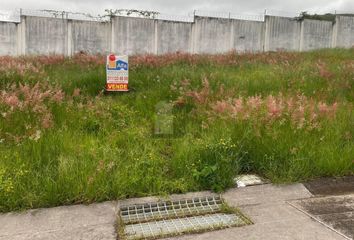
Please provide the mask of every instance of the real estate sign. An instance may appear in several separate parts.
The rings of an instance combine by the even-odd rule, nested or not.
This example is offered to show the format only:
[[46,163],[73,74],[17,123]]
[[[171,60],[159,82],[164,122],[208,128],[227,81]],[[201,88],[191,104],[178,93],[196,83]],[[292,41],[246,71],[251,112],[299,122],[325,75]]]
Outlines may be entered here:
[[107,74],[106,85],[106,91],[112,91],[110,92],[117,91],[129,91],[128,85],[129,75],[129,69],[128,56],[117,56],[112,54],[108,56],[107,55],[106,76]]

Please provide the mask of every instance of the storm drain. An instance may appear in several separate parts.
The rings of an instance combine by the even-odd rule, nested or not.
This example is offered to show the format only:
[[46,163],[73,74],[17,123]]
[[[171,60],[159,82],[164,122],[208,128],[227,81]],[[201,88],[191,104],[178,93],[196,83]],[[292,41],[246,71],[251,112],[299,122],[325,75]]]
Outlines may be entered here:
[[165,219],[205,214],[217,212],[221,211],[222,202],[220,197],[213,197],[207,198],[198,198],[187,200],[164,202],[153,203],[137,205],[122,207],[120,210],[120,214],[121,218],[125,224],[144,222],[152,220]]
[[170,201],[126,206],[120,207],[120,227],[119,232],[122,239],[136,240],[139,239],[153,239],[190,233],[195,233],[216,230],[231,227],[243,226],[252,223],[238,211],[231,209],[225,205],[220,197],[205,197],[203,198],[198,198],[175,201]]

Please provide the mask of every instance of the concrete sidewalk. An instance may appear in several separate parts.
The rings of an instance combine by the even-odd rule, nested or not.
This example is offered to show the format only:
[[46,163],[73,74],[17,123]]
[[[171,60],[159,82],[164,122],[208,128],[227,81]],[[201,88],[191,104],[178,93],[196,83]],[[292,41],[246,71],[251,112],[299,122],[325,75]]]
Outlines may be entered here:
[[255,223],[245,227],[228,229],[196,235],[179,237],[172,239],[195,240],[233,239],[242,240],[333,240],[341,240],[346,239],[318,222],[312,219],[287,203],[297,199],[304,199],[312,197],[311,193],[301,184],[286,186],[276,186],[270,185],[264,185],[231,190],[224,194],[223,197],[229,205],[237,207]]
[[[339,240],[348,239],[332,230],[295,208],[290,203],[299,199],[308,199],[314,196],[301,184],[282,186],[268,185],[263,185],[237,189],[232,189],[222,195],[226,202],[231,206],[237,207],[255,223],[253,225],[193,235],[180,236],[170,239],[223,239],[272,240],[313,240]],[[117,240],[116,223],[118,210],[120,205],[156,201],[158,198],[152,198],[131,199],[122,201],[97,204],[86,206],[82,205],[33,210],[23,213],[10,213],[0,215],[0,240],[43,240],[47,239],[74,240]],[[178,199],[210,195],[209,191],[180,195],[172,195],[170,199]]]

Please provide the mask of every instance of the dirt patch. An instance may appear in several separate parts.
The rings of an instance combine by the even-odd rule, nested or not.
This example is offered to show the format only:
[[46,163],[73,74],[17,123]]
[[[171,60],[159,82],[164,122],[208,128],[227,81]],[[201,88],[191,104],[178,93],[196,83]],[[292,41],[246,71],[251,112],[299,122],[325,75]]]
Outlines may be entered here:
[[321,178],[305,183],[304,184],[309,191],[314,195],[321,195],[325,196],[334,195],[342,195],[347,194],[354,193],[354,176],[345,176],[347,177],[329,178]]
[[350,195],[334,196],[328,197],[314,198],[296,201],[291,204],[305,212],[306,212],[315,219],[327,225],[341,233],[346,236],[350,238],[354,238],[354,194]]
[[343,213],[354,212],[354,195],[350,197],[346,196],[319,198],[315,198],[301,201],[301,205],[304,210],[314,215],[327,215],[336,214],[338,215]]

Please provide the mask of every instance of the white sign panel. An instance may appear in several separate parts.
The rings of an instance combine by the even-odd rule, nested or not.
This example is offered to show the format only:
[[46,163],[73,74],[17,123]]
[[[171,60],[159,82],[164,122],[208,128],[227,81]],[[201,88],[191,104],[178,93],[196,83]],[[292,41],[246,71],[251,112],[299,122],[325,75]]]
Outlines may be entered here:
[[128,85],[129,75],[129,69],[128,56],[117,56],[112,54],[108,56],[107,55],[106,76],[107,74],[106,85],[106,91],[129,91]]

